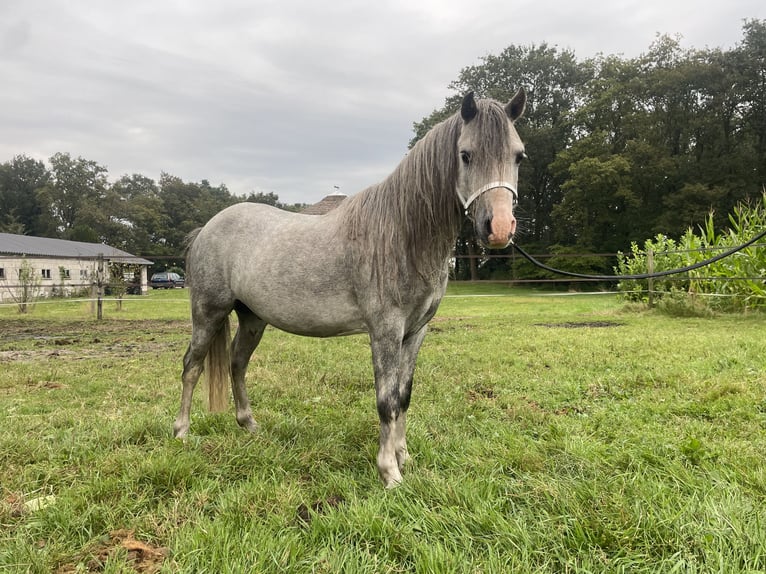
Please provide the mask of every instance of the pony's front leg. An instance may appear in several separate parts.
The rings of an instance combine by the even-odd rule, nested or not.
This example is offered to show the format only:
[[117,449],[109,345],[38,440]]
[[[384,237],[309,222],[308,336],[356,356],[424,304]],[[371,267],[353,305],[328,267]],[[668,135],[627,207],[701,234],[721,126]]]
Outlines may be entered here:
[[400,364],[399,385],[400,414],[396,428],[395,446],[396,458],[400,472],[409,458],[406,439],[406,417],[410,402],[415,368],[418,354],[428,327],[424,326],[418,331],[404,338],[402,345],[402,351]]
[[386,488],[396,487],[402,480],[397,454],[397,447],[400,443],[404,430],[399,426],[404,424],[401,407],[401,397],[399,383],[399,372],[402,344],[401,336],[389,333],[385,335],[371,335],[371,344],[375,381],[377,409],[380,422],[380,436],[377,463],[379,475]]

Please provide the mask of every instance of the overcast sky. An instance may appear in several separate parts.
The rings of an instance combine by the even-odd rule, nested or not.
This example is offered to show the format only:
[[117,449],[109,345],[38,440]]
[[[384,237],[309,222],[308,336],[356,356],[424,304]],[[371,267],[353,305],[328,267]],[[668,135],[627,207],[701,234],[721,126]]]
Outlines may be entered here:
[[284,202],[315,203],[336,187],[350,195],[385,177],[401,159],[413,134],[412,124],[441,106],[460,70],[511,45],[547,44],[574,50],[579,60],[601,53],[633,57],[645,52],[658,34],[681,35],[684,48],[733,47],[741,40],[743,18],[766,18],[765,0],[706,2],[695,0],[558,0],[375,0],[215,0],[0,0],[0,163],[22,154],[43,160],[60,151],[104,164],[112,181],[124,174],[139,173],[157,180],[163,171],[190,181],[209,180],[214,186],[223,183],[235,194],[275,191]]

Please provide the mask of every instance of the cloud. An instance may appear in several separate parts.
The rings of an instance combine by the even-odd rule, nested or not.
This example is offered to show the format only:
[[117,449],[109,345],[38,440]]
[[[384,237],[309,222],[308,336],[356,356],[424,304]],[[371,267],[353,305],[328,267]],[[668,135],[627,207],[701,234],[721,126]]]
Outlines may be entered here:
[[741,35],[742,18],[766,16],[762,1],[740,0],[699,9],[698,3],[650,0],[605,4],[585,0],[575,3],[433,0],[400,0],[366,3],[346,0],[324,3],[305,0],[244,0],[104,3],[92,0],[52,3],[41,0],[7,0],[0,32],[0,72],[7,81],[0,93],[1,162],[23,153],[44,160],[60,150],[105,164],[113,180],[127,172],[158,178],[162,170],[187,180],[226,184],[233,192],[274,191],[285,201],[314,203],[337,185],[350,194],[384,178],[402,158],[412,134],[412,124],[441,106],[460,70],[510,45],[550,44],[573,49],[581,59],[599,52],[635,55],[648,48],[657,33],[681,33],[690,46],[731,46]]

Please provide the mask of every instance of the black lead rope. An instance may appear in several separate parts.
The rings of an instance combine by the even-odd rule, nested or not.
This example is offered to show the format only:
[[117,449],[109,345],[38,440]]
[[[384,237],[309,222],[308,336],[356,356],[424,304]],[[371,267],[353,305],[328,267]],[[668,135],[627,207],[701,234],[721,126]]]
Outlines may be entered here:
[[766,236],[766,229],[745,243],[728,250],[718,255],[700,262],[684,267],[670,270],[648,273],[629,275],[595,275],[578,273],[561,270],[553,268],[542,263],[535,259],[520,247],[512,242],[513,247],[525,258],[533,264],[547,271],[562,275],[567,276],[585,279],[610,281],[619,280],[637,280],[662,277],[692,271],[708,265],[725,258],[746,248],[752,245],[757,241]]

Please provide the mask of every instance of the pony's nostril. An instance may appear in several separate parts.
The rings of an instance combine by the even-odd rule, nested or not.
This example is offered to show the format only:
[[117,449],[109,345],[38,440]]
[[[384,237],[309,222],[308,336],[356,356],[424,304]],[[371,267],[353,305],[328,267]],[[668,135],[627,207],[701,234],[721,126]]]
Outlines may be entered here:
[[485,220],[484,231],[484,236],[488,238],[489,237],[493,234],[492,225],[492,220],[488,218],[488,219]]

